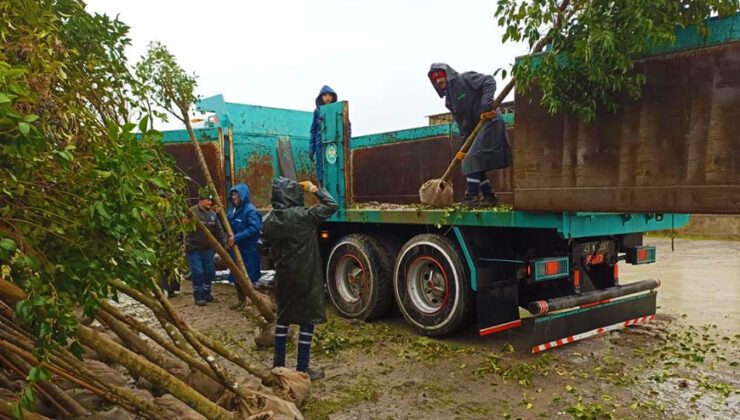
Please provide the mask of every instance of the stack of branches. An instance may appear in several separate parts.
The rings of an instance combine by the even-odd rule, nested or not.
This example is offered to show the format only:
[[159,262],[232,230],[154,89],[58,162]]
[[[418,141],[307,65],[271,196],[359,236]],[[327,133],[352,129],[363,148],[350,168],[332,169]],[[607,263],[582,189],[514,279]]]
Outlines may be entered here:
[[[88,13],[80,0],[0,1],[4,19],[0,20],[0,147],[0,366],[0,417],[13,415],[33,418],[34,400],[44,402],[49,416],[78,417],[98,410],[79,397],[84,394],[110,402],[125,411],[149,418],[177,417],[238,418],[275,415],[295,418],[308,385],[304,374],[281,370],[271,371],[228,350],[224,345],[189,327],[162,295],[157,285],[163,272],[175,277],[182,261],[178,239],[197,226],[182,223],[185,214],[184,181],[162,148],[161,135],[151,128],[146,85],[129,71],[124,56],[128,27],[118,20]],[[276,318],[268,299],[254,291],[244,270],[218,244],[217,251],[223,256],[268,325]],[[162,328],[155,330],[109,303],[124,293],[150,309]],[[113,364],[155,392],[151,393],[130,387],[128,379],[105,367]],[[105,332],[79,322],[81,314],[105,326]],[[138,113],[146,115],[137,124],[128,122]],[[177,96],[192,101],[192,84],[187,95]],[[237,371],[227,372],[225,361]]]
[[[51,416],[84,417],[100,406],[101,400],[116,406],[110,418],[123,418],[120,409],[145,418],[207,418],[211,419],[256,418],[302,418],[298,408],[304,401],[310,385],[307,375],[287,369],[278,368],[270,370],[230,350],[222,343],[190,327],[174,309],[158,287],[150,293],[138,291],[120,281],[111,282],[117,290],[149,309],[162,328],[156,329],[125,313],[113,304],[103,300],[94,317],[104,329],[80,324],[75,337],[82,346],[84,358],[69,346],[57,346],[41,357],[36,356],[36,340],[18,320],[12,307],[28,297],[21,289],[4,279],[0,279],[0,363],[6,372],[0,374],[0,414],[18,416],[24,407],[35,406],[38,411]],[[127,384],[130,380],[108,365],[122,366],[141,389],[130,389]],[[20,395],[26,404],[10,401],[8,396]],[[228,372],[224,365],[224,360],[231,362],[233,368]],[[24,412],[25,418],[41,418],[30,412]],[[34,394],[40,397],[34,406]],[[104,414],[96,413],[95,418],[101,418]],[[89,397],[78,401],[80,395]],[[243,378],[239,383],[234,377]]]

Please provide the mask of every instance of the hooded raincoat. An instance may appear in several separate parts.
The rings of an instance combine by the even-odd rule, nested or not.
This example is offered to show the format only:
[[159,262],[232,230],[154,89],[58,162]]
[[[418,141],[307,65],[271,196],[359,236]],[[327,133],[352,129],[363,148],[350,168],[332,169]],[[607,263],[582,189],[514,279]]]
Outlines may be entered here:
[[[259,255],[257,252],[257,243],[259,239],[262,223],[262,219],[260,213],[251,202],[249,187],[245,183],[240,183],[231,188],[229,194],[236,192],[240,200],[240,204],[232,209],[227,215],[230,224],[234,233],[234,241],[239,248],[247,270],[247,273],[253,283],[257,282],[261,276]],[[232,274],[230,281],[235,281]]]
[[320,203],[309,208],[304,207],[303,202],[304,192],[298,182],[279,176],[272,182],[272,201],[273,210],[266,215],[263,222],[263,235],[270,247],[272,257],[275,263],[275,291],[278,310],[277,321],[280,325],[297,324],[315,324],[325,322],[324,275],[318,240],[318,226],[338,210],[338,204],[324,188],[315,193]]
[[323,151],[321,127],[322,119],[319,108],[324,104],[322,98],[321,98],[324,93],[329,93],[333,95],[332,103],[336,102],[338,98],[336,93],[333,89],[326,85],[321,88],[321,89],[315,100],[316,107],[313,114],[313,118],[310,133],[309,154],[314,156],[317,174],[317,181],[323,186]]
[[[471,133],[479,121],[481,113],[492,109],[496,87],[495,79],[491,76],[470,71],[459,74],[447,64],[441,63],[436,63],[431,66],[428,76],[439,96],[445,98],[445,106],[452,114],[459,128],[461,136],[465,139]],[[486,123],[478,134],[461,165],[463,176],[491,170],[505,168],[511,165],[511,149],[506,133],[505,125],[502,116],[498,115],[495,119]],[[440,69],[446,73],[447,83],[446,89],[441,90],[431,78],[431,73]]]

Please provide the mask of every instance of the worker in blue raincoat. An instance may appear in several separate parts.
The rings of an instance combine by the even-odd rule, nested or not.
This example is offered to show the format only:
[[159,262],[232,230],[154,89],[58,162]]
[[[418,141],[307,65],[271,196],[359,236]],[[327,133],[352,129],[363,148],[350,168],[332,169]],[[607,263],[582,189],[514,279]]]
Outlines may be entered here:
[[492,76],[470,71],[459,74],[447,64],[436,63],[431,66],[428,76],[439,96],[445,98],[445,106],[450,111],[458,126],[461,135],[464,139],[472,132],[481,118],[488,119],[476,137],[461,165],[463,174],[466,178],[467,186],[463,203],[467,205],[494,206],[498,203],[492,186],[486,175],[487,171],[509,167],[511,163],[511,148],[507,137],[505,124],[502,117],[493,108],[496,83]]
[[319,186],[323,186],[323,147],[322,142],[323,140],[321,130],[322,117],[319,109],[321,106],[337,102],[337,95],[331,87],[326,85],[321,88],[319,95],[315,99],[316,107],[313,114],[312,124],[310,130],[309,159],[315,162],[316,168],[317,182]]
[[[249,277],[253,284],[257,283],[261,276],[259,255],[257,251],[257,243],[259,239],[262,225],[262,219],[260,213],[251,202],[249,187],[243,183],[239,183],[230,189],[230,198],[233,206],[227,215],[230,224],[234,233],[234,241],[239,249]],[[233,273],[229,276],[229,281],[235,284],[237,293],[238,302],[231,308],[235,309],[245,304],[245,294],[236,281]],[[233,259],[233,250],[231,251]]]

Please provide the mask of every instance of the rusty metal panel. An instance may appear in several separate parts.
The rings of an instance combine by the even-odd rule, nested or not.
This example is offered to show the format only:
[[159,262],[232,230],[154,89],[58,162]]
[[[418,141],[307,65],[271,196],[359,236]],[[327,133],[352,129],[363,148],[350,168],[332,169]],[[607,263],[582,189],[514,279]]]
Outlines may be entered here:
[[[193,204],[197,202],[199,188],[207,186],[207,183],[201,171],[195,151],[191,143],[166,143],[164,147],[167,153],[175,159],[177,168],[190,179],[187,183],[188,203]],[[212,178],[218,193],[223,202],[226,202],[226,186],[224,170],[222,163],[222,154],[217,142],[208,142],[206,143],[201,143],[201,148]]]
[[281,176],[291,179],[296,180],[296,171],[291,144],[290,137],[286,136],[278,136],[278,164]]
[[[379,202],[383,203],[404,204],[418,203],[418,190],[425,181],[442,176],[454,155],[459,149],[463,141],[459,136],[435,136],[412,141],[406,141],[352,150],[352,177],[353,198],[355,203]],[[501,202],[508,203],[512,202],[511,169],[489,171],[489,176]],[[461,201],[466,187],[464,177],[459,173],[453,177],[453,182],[456,201]],[[509,138],[513,143],[513,131],[509,129]]]
[[272,154],[266,153],[260,153],[257,149],[253,149],[251,154],[244,155],[244,165],[237,165],[236,183],[243,182],[247,184],[250,190],[252,203],[258,208],[266,208],[270,206],[271,192],[271,185],[272,181],[275,176],[275,170]]
[[514,208],[518,210],[555,211],[679,212],[684,213],[740,213],[740,42],[715,47],[651,57],[638,62],[638,69],[645,72],[646,82],[640,101],[624,101],[620,113],[600,112],[591,124],[584,123],[572,116],[550,116],[540,105],[537,92],[528,97],[516,97],[516,141],[513,145],[514,165]]

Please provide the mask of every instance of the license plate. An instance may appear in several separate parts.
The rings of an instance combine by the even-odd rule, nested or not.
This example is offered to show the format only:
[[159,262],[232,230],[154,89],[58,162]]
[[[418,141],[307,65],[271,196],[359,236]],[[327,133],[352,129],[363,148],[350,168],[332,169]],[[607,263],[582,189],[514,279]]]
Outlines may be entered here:
[[586,256],[591,256],[595,257],[599,254],[602,254],[602,258],[608,255],[613,255],[615,246],[613,241],[607,240],[609,241],[601,241],[584,243],[580,244],[580,255],[585,257]]

